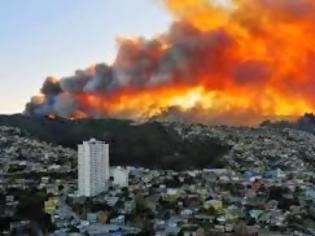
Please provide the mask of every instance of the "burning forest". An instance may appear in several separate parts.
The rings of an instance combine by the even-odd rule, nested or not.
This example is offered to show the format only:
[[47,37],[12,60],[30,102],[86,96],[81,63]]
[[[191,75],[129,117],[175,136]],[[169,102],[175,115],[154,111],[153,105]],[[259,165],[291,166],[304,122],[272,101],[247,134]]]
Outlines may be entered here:
[[314,81],[315,71],[315,0],[231,0],[224,5],[208,0],[164,0],[164,4],[174,16],[174,22],[170,27],[169,31],[151,39],[137,38],[119,38],[117,56],[112,65],[102,63],[93,65],[84,70],[77,70],[72,76],[60,78],[48,77],[40,90],[41,94],[31,98],[25,109],[26,114],[34,116],[56,116],[73,119],[84,118],[99,118],[108,117],[134,119],[175,116],[191,122],[200,122],[208,124],[253,125],[267,118],[274,119],[281,117],[295,117],[315,110],[315,85]]

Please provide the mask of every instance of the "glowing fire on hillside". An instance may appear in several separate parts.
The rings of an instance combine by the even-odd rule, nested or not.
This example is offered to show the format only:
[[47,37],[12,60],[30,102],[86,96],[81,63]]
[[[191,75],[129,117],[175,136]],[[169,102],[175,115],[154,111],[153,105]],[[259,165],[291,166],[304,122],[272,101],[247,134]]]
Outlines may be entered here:
[[163,0],[175,19],[168,32],[152,39],[137,38],[133,39],[122,38],[118,39],[119,49],[113,65],[99,64],[94,65],[85,70],[77,71],[74,76],[61,78],[60,81],[49,76],[42,87],[40,96],[33,97],[26,107],[26,113],[32,115],[48,115],[52,117],[59,116],[68,118],[103,117],[142,119],[153,117],[166,117],[174,115],[189,121],[216,124],[256,124],[266,118],[293,117],[315,110],[315,85],[314,81],[315,71],[315,0],[309,0],[232,0],[226,5],[221,5],[214,1],[204,0]]

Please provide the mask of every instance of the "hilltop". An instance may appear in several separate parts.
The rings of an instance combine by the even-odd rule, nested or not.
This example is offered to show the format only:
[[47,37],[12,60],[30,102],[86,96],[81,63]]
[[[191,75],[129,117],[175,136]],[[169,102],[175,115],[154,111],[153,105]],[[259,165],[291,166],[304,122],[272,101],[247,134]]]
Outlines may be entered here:
[[10,116],[0,116],[0,126],[18,127],[21,131],[21,135],[29,138],[54,144],[69,148],[76,149],[77,145],[83,141],[93,138],[104,140],[110,144],[111,165],[125,165],[142,166],[154,168],[177,169],[212,167],[221,167],[225,165],[222,161],[222,156],[228,152],[230,147],[215,137],[194,137],[188,140],[184,138],[173,128],[158,122],[149,122],[137,124],[127,120],[101,119],[68,120],[64,119],[51,119],[44,117],[31,117],[20,115],[14,115]]
[[64,119],[51,119],[44,117],[31,117],[20,115],[0,116],[0,125],[20,128],[20,135],[28,138],[58,145],[75,150],[77,145],[83,141],[93,137],[110,143],[111,164],[116,165],[128,165],[180,170],[184,169],[228,167],[235,169],[258,168],[271,169],[278,168],[290,170],[300,168],[313,167],[315,155],[315,136],[309,132],[299,130],[294,125],[266,125],[254,128],[244,127],[231,127],[221,126],[211,127],[199,124],[191,124],[179,122],[160,122],[152,121],[141,123],[136,123],[127,120],[101,119],[68,120]]

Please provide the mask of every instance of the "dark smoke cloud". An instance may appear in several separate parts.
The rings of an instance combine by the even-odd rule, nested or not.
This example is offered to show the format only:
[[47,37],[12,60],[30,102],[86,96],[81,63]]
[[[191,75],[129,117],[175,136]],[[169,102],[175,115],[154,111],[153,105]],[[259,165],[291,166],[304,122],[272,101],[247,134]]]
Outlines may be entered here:
[[70,117],[75,113],[79,106],[78,103],[73,95],[69,93],[62,93],[57,96],[53,105],[53,109],[59,117]]
[[[207,32],[202,32],[191,25],[183,22],[175,22],[166,35],[162,35],[159,39],[147,40],[141,38],[137,39],[121,39],[117,56],[112,66],[104,64],[97,64],[93,69],[81,70],[76,71],[74,76],[61,78],[61,80],[57,81],[49,77],[46,80],[41,91],[44,96],[44,100],[40,105],[32,102],[28,103],[26,107],[26,113],[32,115],[40,115],[55,114],[62,117],[70,117],[78,110],[88,116],[101,116],[100,112],[81,105],[76,96],[82,94],[97,94],[106,97],[106,95],[111,94],[123,89],[146,89],[173,84],[193,85],[197,83],[200,75],[211,74],[206,84],[212,89],[217,89],[224,85],[224,78],[234,73],[236,83],[245,83],[249,80],[263,80],[267,75],[264,65],[259,62],[248,62],[241,64],[237,70],[234,69],[236,63],[240,64],[232,59],[228,51],[236,45],[233,40],[225,31],[220,29]],[[168,45],[165,50],[163,43]],[[222,79],[217,80],[218,76]],[[107,111],[103,111],[104,115]]]
[[105,64],[99,64],[95,66],[95,72],[94,77],[93,75],[84,86],[83,91],[88,93],[91,92],[97,92],[101,93],[105,91],[112,90],[116,87],[115,82],[114,75],[111,67]]
[[54,96],[62,92],[59,81],[56,78],[52,77],[47,77],[41,89],[41,93],[46,95],[49,96]]
[[62,78],[60,81],[60,85],[63,91],[71,93],[77,93],[82,92],[85,85],[90,81],[91,77],[91,76],[88,72],[88,71],[87,71],[80,70],[76,71],[74,76]]
[[264,115],[277,116],[294,116],[306,111],[312,111],[315,106],[315,88],[314,84],[315,68],[314,44],[315,40],[315,0],[232,0],[232,7],[212,7],[213,1],[194,0],[196,1],[163,0],[178,20],[172,24],[168,32],[153,39],[138,38],[134,39],[118,39],[118,55],[111,66],[101,63],[84,70],[78,70],[74,74],[57,80],[51,77],[46,78],[41,90],[42,97],[33,97],[26,107],[25,114],[42,116],[50,114],[65,117],[96,117],[141,118],[151,116],[171,117],[186,120],[206,123],[253,124]]

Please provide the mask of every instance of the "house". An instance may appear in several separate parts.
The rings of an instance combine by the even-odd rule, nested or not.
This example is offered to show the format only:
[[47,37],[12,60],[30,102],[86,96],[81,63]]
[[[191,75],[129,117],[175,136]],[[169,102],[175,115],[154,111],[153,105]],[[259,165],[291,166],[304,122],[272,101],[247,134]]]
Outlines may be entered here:
[[206,209],[210,209],[211,207],[215,209],[215,210],[219,210],[223,208],[223,204],[221,200],[208,200],[210,201],[206,201],[204,204],[204,206]]
[[187,226],[182,228],[180,232],[180,235],[187,236],[205,236],[205,230],[203,228],[196,225],[191,225],[193,226]]
[[124,205],[124,209],[126,212],[127,213],[131,213],[135,208],[136,204],[134,200],[133,199],[125,201]]
[[119,215],[119,216],[110,220],[110,223],[114,225],[124,225],[125,223],[125,216],[123,215]]
[[46,213],[52,215],[58,207],[60,203],[59,202],[59,198],[57,197],[51,197],[46,201],[44,203],[44,209]]
[[286,176],[286,174],[279,168],[278,168],[275,170],[269,171],[266,173],[266,177],[277,179],[278,178],[285,178]]
[[97,222],[97,215],[98,214],[94,213],[89,212],[88,214],[87,212],[87,217],[86,218],[88,222],[92,224]]

